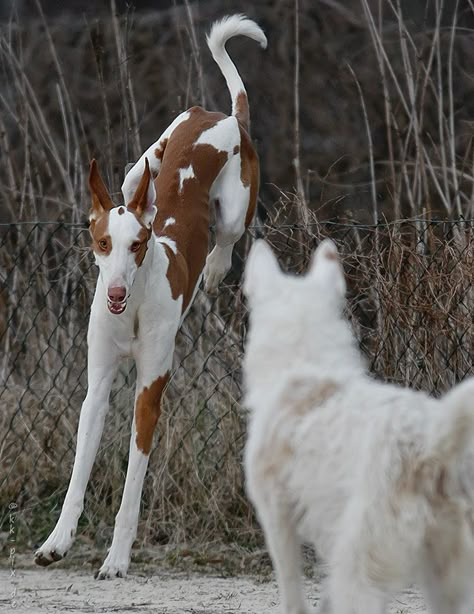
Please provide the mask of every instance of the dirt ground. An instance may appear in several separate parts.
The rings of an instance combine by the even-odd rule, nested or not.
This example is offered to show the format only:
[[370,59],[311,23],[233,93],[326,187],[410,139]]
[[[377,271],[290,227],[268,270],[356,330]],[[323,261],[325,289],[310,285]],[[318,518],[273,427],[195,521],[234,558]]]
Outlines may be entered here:
[[[38,568],[20,560],[13,571],[7,568],[0,569],[0,611],[15,614],[48,613],[56,614],[87,613],[150,614],[230,614],[234,612],[245,614],[279,613],[277,587],[272,577],[236,575],[227,577],[215,573],[163,569],[145,570],[132,569],[130,576],[123,580],[97,581],[89,570],[59,567]],[[419,614],[426,613],[423,601],[417,591],[409,589],[402,593],[391,605],[390,614]],[[318,606],[320,582],[317,578],[305,580],[306,591],[311,605]]]

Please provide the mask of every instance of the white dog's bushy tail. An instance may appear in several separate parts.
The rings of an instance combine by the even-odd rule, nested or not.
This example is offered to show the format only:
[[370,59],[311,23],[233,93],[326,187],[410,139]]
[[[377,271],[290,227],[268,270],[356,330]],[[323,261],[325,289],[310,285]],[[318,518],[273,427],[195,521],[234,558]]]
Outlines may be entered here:
[[470,378],[455,387],[445,395],[442,401],[441,415],[433,424],[428,443],[428,450],[433,451],[440,461],[450,463],[458,456],[462,456],[465,452],[465,448],[474,443],[474,378]]
[[267,39],[260,27],[253,21],[242,15],[232,15],[214,23],[207,37],[207,42],[214,59],[218,65],[226,81],[232,99],[232,113],[239,121],[247,131],[249,131],[250,121],[248,98],[243,82],[233,62],[230,58],[225,48],[226,42],[232,37],[241,35],[249,37],[259,43],[265,49],[267,45]]

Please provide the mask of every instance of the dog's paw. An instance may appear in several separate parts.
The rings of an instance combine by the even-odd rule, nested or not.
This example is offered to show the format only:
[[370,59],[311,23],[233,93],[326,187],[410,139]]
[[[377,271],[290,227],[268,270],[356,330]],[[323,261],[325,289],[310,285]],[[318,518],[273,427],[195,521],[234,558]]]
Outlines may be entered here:
[[36,551],[34,560],[37,565],[45,567],[49,565],[54,562],[56,562],[60,560],[66,556],[67,552],[61,553],[56,552],[56,550],[51,550],[44,552],[40,549]]
[[95,573],[95,578],[99,580],[104,580],[118,578],[126,578],[128,569],[128,564],[116,565],[108,564],[107,565],[105,561],[101,568]]
[[96,579],[102,580],[118,578],[126,578],[130,559],[128,552],[127,554],[123,548],[121,552],[114,551],[112,546],[103,564],[95,575]]
[[228,268],[220,262],[218,258],[213,258],[213,252],[208,256],[204,270],[204,287],[207,294],[216,294],[219,285],[226,275],[228,271]]
[[65,557],[73,542],[75,534],[75,529],[63,529],[57,526],[42,546],[36,551],[34,560],[37,565],[46,566],[58,561]]

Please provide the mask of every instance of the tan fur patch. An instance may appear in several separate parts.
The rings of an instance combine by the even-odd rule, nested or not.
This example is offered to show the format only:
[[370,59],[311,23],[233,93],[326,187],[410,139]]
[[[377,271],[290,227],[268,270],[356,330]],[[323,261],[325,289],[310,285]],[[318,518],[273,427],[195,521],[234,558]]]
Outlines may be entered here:
[[328,260],[335,261],[339,261],[339,257],[338,257],[337,253],[333,252],[329,252],[325,253],[325,258]]
[[246,132],[250,134],[250,117],[248,99],[247,94],[242,91],[237,95],[236,104],[236,110],[235,115],[239,122],[245,130]]
[[286,466],[294,454],[293,448],[285,441],[273,441],[272,442],[271,448],[267,448],[262,454],[262,458],[266,459],[261,468],[262,477],[265,479],[276,477],[281,474],[282,468]]
[[161,412],[161,399],[164,388],[169,378],[169,373],[164,374],[166,375],[157,378],[149,387],[145,387],[139,395],[136,402],[135,412],[136,434],[136,443],[138,448],[146,455],[150,453],[154,430]]
[[[100,255],[109,255],[112,249],[112,241],[110,236],[108,233],[108,227],[109,215],[108,212],[103,214],[96,220],[92,220],[90,224],[89,229],[92,239],[92,247],[95,252]],[[102,249],[99,245],[99,241],[107,241],[107,249]]]
[[254,218],[256,207],[259,185],[259,162],[257,154],[246,131],[239,127],[241,139],[241,180],[244,186],[250,186],[249,202],[245,220],[245,226],[248,227]]
[[167,146],[168,140],[166,137],[163,141],[160,141],[159,146],[155,149],[154,153],[156,158],[161,161],[163,157],[166,146]]
[[233,154],[235,155],[239,153],[240,151],[240,146],[238,145],[236,145],[233,150]]
[[[192,290],[187,282],[188,268],[183,257],[179,252],[175,254],[169,245],[163,244],[169,261],[168,269],[166,275],[170,285],[173,300],[176,300],[179,296],[183,295],[183,303],[187,305],[191,298],[191,294]],[[183,294],[183,288],[187,288],[187,293]]]
[[308,378],[300,380],[296,379],[292,381],[291,388],[284,393],[281,400],[282,405],[288,408],[292,415],[303,416],[318,407],[322,405],[339,390],[339,385],[332,380],[328,379],[311,381],[309,386]]

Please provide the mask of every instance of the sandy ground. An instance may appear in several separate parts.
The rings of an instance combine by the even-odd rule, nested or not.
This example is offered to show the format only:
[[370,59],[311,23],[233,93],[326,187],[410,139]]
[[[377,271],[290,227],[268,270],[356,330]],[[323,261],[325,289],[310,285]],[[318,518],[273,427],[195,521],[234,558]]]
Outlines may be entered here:
[[[278,596],[275,581],[262,582],[247,576],[222,577],[166,570],[147,575],[131,575],[123,580],[97,581],[89,572],[55,568],[40,569],[30,568],[26,569],[16,568],[13,577],[10,569],[0,569],[0,610],[14,614],[49,613],[57,614],[84,613],[111,613],[204,614],[229,614],[234,612],[244,614],[279,613]],[[394,601],[390,609],[390,614],[419,614],[427,612],[417,591],[407,590]],[[316,607],[319,597],[319,583],[315,580],[306,580],[306,588],[310,603]]]

